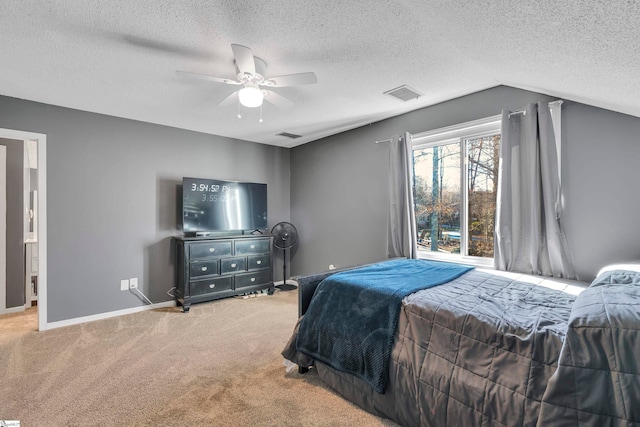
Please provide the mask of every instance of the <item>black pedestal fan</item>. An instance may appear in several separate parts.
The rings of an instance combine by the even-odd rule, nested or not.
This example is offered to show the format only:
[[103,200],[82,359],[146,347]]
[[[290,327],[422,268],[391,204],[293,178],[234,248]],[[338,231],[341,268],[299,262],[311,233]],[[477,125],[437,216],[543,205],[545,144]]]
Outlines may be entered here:
[[271,232],[274,236],[274,247],[283,251],[283,285],[276,285],[275,287],[283,291],[287,291],[297,289],[297,286],[292,284],[287,284],[286,279],[287,251],[297,243],[298,239],[298,233],[295,227],[290,222],[280,222],[272,228]]

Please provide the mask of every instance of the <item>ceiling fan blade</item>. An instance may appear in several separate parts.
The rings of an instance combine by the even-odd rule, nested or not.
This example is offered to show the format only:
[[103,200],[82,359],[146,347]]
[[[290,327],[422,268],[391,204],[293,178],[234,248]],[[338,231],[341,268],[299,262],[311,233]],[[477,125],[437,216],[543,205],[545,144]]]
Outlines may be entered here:
[[294,106],[293,102],[283,96],[272,91],[264,90],[265,95],[264,100],[269,102],[278,107],[282,109],[288,109]]
[[269,86],[278,87],[296,86],[313,84],[317,83],[317,78],[314,72],[306,72],[304,73],[293,74],[287,75],[283,75],[269,78],[265,81],[265,85]]
[[202,74],[194,73],[183,71],[176,71],[177,74],[181,75],[195,78],[205,80],[221,83],[235,85],[240,85],[241,83],[235,80],[211,76]]
[[230,94],[222,99],[217,105],[220,106],[224,106],[230,104],[230,102],[232,99],[237,98],[237,91],[235,91]]
[[191,58],[197,58],[205,60],[212,60],[212,53],[202,49],[193,48],[175,43],[171,43],[164,41],[159,41],[153,38],[148,38],[126,34],[120,34],[113,32],[104,31],[102,32],[113,38],[117,38],[132,46],[158,52],[180,55]]
[[241,73],[246,74],[255,75],[255,63],[253,54],[250,48],[245,46],[236,44],[231,45],[235,59],[237,68]]

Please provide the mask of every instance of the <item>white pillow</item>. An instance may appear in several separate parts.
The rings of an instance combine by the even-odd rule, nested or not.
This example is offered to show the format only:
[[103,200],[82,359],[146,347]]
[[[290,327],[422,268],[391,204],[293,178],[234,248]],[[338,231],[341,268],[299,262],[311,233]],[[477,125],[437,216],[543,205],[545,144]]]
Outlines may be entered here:
[[621,263],[619,264],[613,264],[603,267],[598,273],[596,277],[606,272],[617,270],[640,272],[640,263]]

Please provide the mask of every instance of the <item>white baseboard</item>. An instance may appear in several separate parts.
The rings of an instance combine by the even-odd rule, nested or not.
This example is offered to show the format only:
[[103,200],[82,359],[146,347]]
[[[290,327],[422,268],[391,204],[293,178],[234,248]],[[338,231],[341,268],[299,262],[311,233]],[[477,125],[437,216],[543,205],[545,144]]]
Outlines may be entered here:
[[25,311],[25,307],[24,305],[20,305],[20,306],[4,309],[0,308],[0,315],[4,314],[8,314],[21,312]]
[[165,302],[126,309],[86,316],[48,323],[46,328],[47,330],[84,323],[99,320],[115,317],[123,315],[136,313],[158,308],[173,307],[176,305],[175,301],[167,301]]
[[[294,285],[298,286],[298,282],[296,280],[292,279],[287,279],[286,282],[288,284]],[[283,285],[284,283],[284,281],[276,281],[275,283],[274,281],[274,286],[279,285]]]

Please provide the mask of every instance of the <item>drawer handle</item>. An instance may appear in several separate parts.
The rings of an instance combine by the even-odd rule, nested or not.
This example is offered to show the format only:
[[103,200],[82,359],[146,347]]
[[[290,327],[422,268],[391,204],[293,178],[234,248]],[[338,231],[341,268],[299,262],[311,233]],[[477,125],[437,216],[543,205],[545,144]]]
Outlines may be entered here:
[[252,281],[250,282],[255,282],[256,279],[252,277],[250,280]]
[[263,262],[260,260],[258,260],[257,263],[259,265]]
[[215,284],[210,284],[209,287],[213,289],[214,287],[215,289]]
[[215,248],[211,247],[213,248],[209,248],[210,253],[211,252],[215,252]]
[[201,267],[202,272],[203,271],[207,271],[208,268],[206,266],[202,266],[204,267]]
[[255,245],[253,244],[249,246],[251,247],[249,248],[254,249],[255,247]]
[[230,265],[232,266],[230,267],[234,268],[238,265],[235,263],[234,263]]

